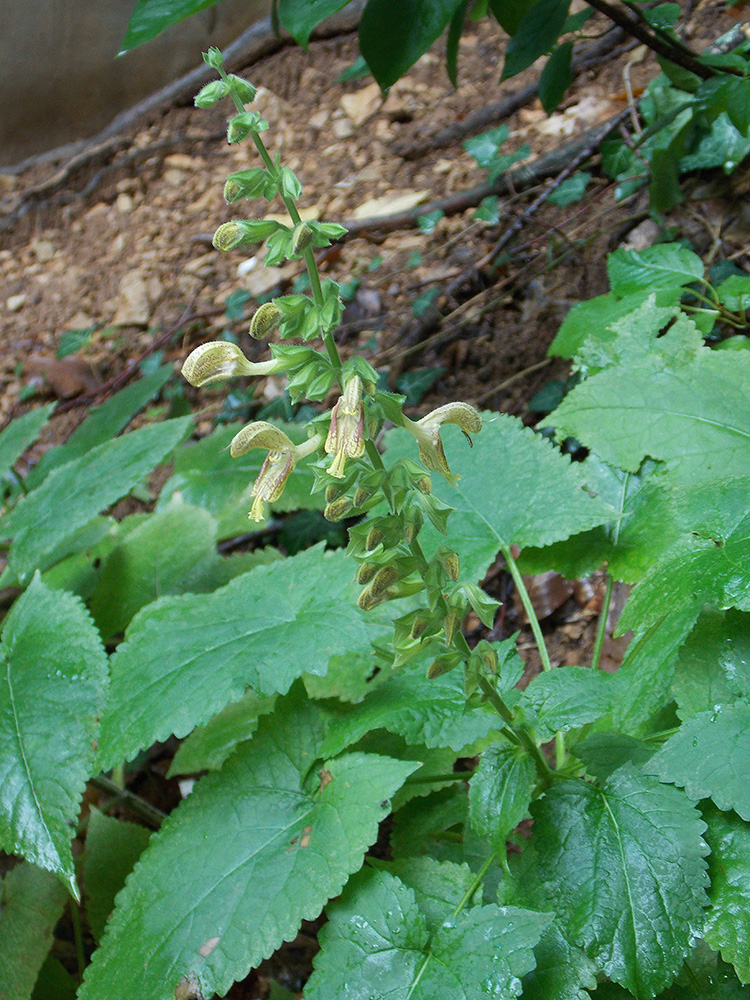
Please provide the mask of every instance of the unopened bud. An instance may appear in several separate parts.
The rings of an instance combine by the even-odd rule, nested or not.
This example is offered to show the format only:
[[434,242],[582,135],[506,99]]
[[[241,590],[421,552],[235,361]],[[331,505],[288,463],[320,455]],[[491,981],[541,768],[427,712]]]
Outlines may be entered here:
[[239,245],[243,241],[244,233],[243,228],[235,221],[229,221],[219,226],[215,231],[212,242],[215,249],[222,251],[227,251],[232,249]]
[[230,204],[242,197],[243,191],[242,187],[237,181],[230,177],[225,182],[223,195],[226,202]]
[[332,522],[336,522],[342,520],[349,512],[352,508],[352,502],[346,497],[343,496],[326,505],[323,514],[326,519]]
[[355,491],[353,501],[355,507],[361,507],[369,500],[371,493],[363,487],[359,486]]
[[424,519],[421,510],[416,507],[411,507],[406,512],[404,516],[404,527],[403,529],[405,542],[409,545],[415,540],[423,524]]
[[248,81],[234,74],[229,74],[229,78],[231,88],[236,95],[243,104],[251,103],[255,99],[256,93],[256,88],[251,85]]
[[373,593],[370,587],[366,587],[359,596],[357,604],[362,610],[367,611],[371,610],[388,599],[386,592],[378,593]]
[[446,616],[444,622],[444,632],[447,645],[452,645],[454,639],[461,625],[463,618],[463,613],[456,608],[450,608]]
[[496,651],[488,644],[481,650],[480,654],[483,664],[489,673],[496,674],[497,672],[499,660]]
[[292,240],[292,256],[295,256],[303,252],[310,244],[313,238],[313,230],[307,223],[301,222],[294,229]]
[[326,504],[330,504],[337,499],[341,492],[333,485],[326,486],[325,494],[325,498]]
[[252,318],[249,330],[250,336],[256,339],[261,339],[266,336],[277,326],[281,316],[280,310],[275,306],[273,302],[269,301],[261,305],[255,312]]
[[442,656],[435,659],[428,668],[426,675],[428,679],[435,679],[452,670],[457,664],[455,658],[448,656]]
[[205,85],[194,98],[194,103],[196,107],[203,109],[211,107],[220,101],[228,92],[227,87],[223,80],[216,80]]
[[365,542],[366,548],[370,551],[376,548],[384,538],[384,532],[375,526],[373,526],[368,533]]
[[383,566],[377,572],[370,583],[369,588],[372,592],[376,594],[385,592],[390,586],[398,580],[398,573],[394,566]]
[[428,495],[432,493],[432,481],[430,475],[423,475],[415,481],[416,488],[422,493]]
[[457,553],[453,551],[449,551],[445,553],[443,560],[443,566],[450,581],[457,582],[459,577],[460,567],[459,557]]
[[378,567],[371,563],[362,563],[359,567],[356,577],[357,583],[363,586],[369,583],[376,574]]
[[429,619],[417,615],[413,621],[410,632],[410,637],[413,639],[418,639],[424,634],[429,624]]

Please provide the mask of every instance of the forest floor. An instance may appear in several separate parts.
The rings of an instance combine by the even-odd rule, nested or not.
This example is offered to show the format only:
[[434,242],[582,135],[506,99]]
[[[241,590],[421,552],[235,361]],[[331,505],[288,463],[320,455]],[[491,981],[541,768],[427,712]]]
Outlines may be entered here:
[[[537,68],[499,84],[504,50],[503,34],[490,21],[469,22],[459,50],[459,89],[449,81],[438,45],[392,88],[385,101],[371,77],[340,81],[358,57],[356,35],[341,36],[311,43],[309,53],[288,44],[250,66],[232,65],[261,89],[254,106],[271,122],[265,140],[300,177],[308,217],[354,225],[356,232],[320,260],[324,274],[346,284],[349,298],[341,334],[342,354],[360,353],[387,375],[391,387],[414,393],[416,414],[453,399],[538,421],[545,404],[533,398],[554,380],[565,379],[569,367],[545,354],[568,308],[607,290],[606,253],[623,244],[642,248],[664,235],[649,216],[646,193],[618,203],[596,157],[582,168],[593,173],[583,201],[560,207],[547,202],[529,210],[561,168],[516,190],[511,182],[499,200],[499,224],[474,220],[476,206],[460,196],[486,181],[486,174],[462,147],[462,132],[480,109],[524,90],[539,77]],[[210,247],[214,228],[235,215],[250,214],[255,204],[226,206],[221,191],[227,173],[257,165],[247,147],[227,146],[222,108],[202,112],[186,102],[161,108],[113,142],[79,159],[78,167],[61,158],[0,175],[0,425],[30,407],[58,398],[58,411],[30,458],[65,438],[84,415],[156,352],[176,370],[191,348],[230,330],[253,361],[266,357],[267,347],[247,337],[248,318],[256,304],[273,294],[288,294],[301,274],[299,262],[268,269],[246,249],[222,255]],[[660,69],[646,48],[623,42],[579,74],[560,108],[549,117],[533,95],[510,114],[465,132],[464,138],[504,123],[510,128],[502,154],[528,145],[530,166],[628,108]],[[688,180],[688,197],[665,221],[709,261],[720,246],[723,256],[738,255],[748,243],[750,218],[744,207],[748,173]],[[534,601],[547,616],[554,663],[584,663],[602,596],[597,580],[569,584],[555,577],[534,581]],[[270,975],[297,990],[308,971],[314,936],[305,934],[228,995],[235,1000],[266,997]],[[722,0],[695,3],[686,39],[698,52],[734,24]],[[202,408],[198,434],[207,433],[227,391],[185,394],[194,409]],[[500,565],[487,585],[498,598],[509,602],[505,635],[522,620]],[[282,392],[274,376],[255,383],[255,401],[264,406]],[[428,233],[414,221],[440,201],[446,212]],[[615,670],[622,644],[610,642],[604,664]],[[381,216],[406,213],[399,224],[383,223]],[[588,22],[591,34],[606,26],[598,18]],[[497,248],[512,226],[514,238]]]

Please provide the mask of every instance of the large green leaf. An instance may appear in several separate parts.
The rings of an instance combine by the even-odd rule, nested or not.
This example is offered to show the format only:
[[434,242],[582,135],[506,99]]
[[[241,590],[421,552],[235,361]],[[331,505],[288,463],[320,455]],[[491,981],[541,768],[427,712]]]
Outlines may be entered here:
[[678,715],[684,721],[698,713],[712,710],[714,706],[734,701],[738,694],[750,699],[750,615],[732,610],[721,612],[709,609],[703,613],[681,649],[672,685],[672,691],[678,706]]
[[669,462],[673,478],[678,471],[681,482],[692,483],[716,479],[728,473],[750,475],[750,397],[746,391],[750,375],[750,356],[745,352],[716,352],[705,349],[685,361],[665,366],[664,358],[653,356],[626,366],[613,366],[587,379],[570,393],[549,419],[561,437],[572,435],[609,463],[636,474],[646,457]]
[[527,751],[500,743],[484,751],[478,768],[470,782],[469,801],[469,814],[472,825],[477,832],[486,836],[496,853],[504,856],[506,839],[519,823],[526,816],[536,783],[536,772],[534,764]]
[[38,409],[33,410],[13,420],[0,434],[0,477],[5,475],[13,466],[17,460],[23,453],[37,438],[48,421],[57,403],[52,403]]
[[426,918],[428,929],[433,933],[444,923],[447,914],[455,910],[474,885],[475,895],[481,897],[481,889],[476,891],[475,874],[467,864],[456,864],[448,862],[440,862],[430,857],[408,857],[388,862],[370,860],[371,866],[388,872],[413,891],[419,909]]
[[454,917],[446,907],[444,921],[431,937],[426,917],[418,907],[416,893],[394,876],[384,872],[363,871],[351,881],[341,900],[328,908],[329,921],[321,932],[321,951],[314,961],[315,970],[305,989],[306,1000],[327,1000],[334,996],[358,1000],[370,1000],[373,996],[404,1000],[433,1000],[437,997],[449,997],[453,1000],[483,1000],[487,997],[509,1000],[521,991],[519,977],[534,967],[533,948],[552,916],[509,907],[477,906]]
[[0,687],[0,848],[18,854],[57,874],[74,895],[78,895],[69,841],[93,754],[92,746],[105,697],[108,665],[99,637],[79,598],[47,588],[37,576],[4,621],[1,650],[3,681]]
[[706,915],[705,936],[710,945],[721,952],[724,959],[733,965],[738,976],[743,983],[750,983],[750,826],[733,813],[723,813],[710,805],[702,809],[708,828],[705,837],[711,849],[709,864],[711,906]]
[[677,286],[684,286],[703,278],[704,268],[701,258],[692,251],[678,243],[656,244],[641,251],[620,249],[608,254],[607,263],[610,286],[615,294],[622,296],[646,290],[650,291]]
[[506,49],[505,60],[501,79],[507,79],[519,73],[530,66],[541,56],[553,48],[564,27],[567,18],[570,0],[538,0],[524,15]]
[[194,14],[213,6],[219,0],[138,0],[128,25],[126,35],[122,44],[121,53],[133,49],[157,36],[168,27]]
[[0,995],[5,1000],[29,1000],[38,974],[52,943],[54,928],[62,913],[67,897],[65,890],[54,876],[25,861],[10,870],[0,881],[0,939],[2,946],[0,953]]
[[748,779],[748,762],[750,758],[750,703],[740,702],[733,705],[716,706],[714,710],[696,714],[681,727],[651,759],[644,769],[647,773],[656,775],[663,781],[673,783],[685,788],[687,795],[696,800],[710,797],[721,810],[734,809],[744,820],[750,820],[750,783]]
[[341,550],[325,554],[319,546],[291,558],[253,569],[212,594],[165,597],[141,610],[130,625],[124,641],[111,659],[111,690],[107,711],[102,721],[99,762],[103,770],[132,757],[136,751],[172,734],[184,736],[252,686],[258,696],[286,691],[295,679],[308,672],[323,674],[333,654],[369,648],[369,628],[364,614],[356,607],[356,590],[351,573],[351,563]]
[[311,31],[322,21],[349,4],[350,0],[279,0],[279,19],[284,28],[291,34],[298,44],[307,47]]
[[226,993],[229,987],[296,933],[301,920],[315,918],[326,901],[340,891],[350,873],[360,867],[365,849],[376,839],[378,823],[389,813],[389,799],[417,765],[380,756],[351,753],[326,763],[321,771],[312,769],[328,722],[299,688],[270,716],[263,717],[256,738],[238,748],[221,770],[205,777],[152,838],[149,847],[120,894],[101,946],[88,969],[79,1000],[129,1000],[133,997],[172,1000],[177,983],[193,981],[205,997]]
[[[609,506],[586,493],[580,469],[546,440],[511,416],[485,413],[483,430],[475,437],[473,449],[469,450],[456,427],[444,427],[442,433],[451,470],[462,477],[455,487],[436,475],[433,481],[435,496],[456,509],[449,521],[450,544],[461,554],[463,578],[482,579],[500,549],[515,543],[522,546],[542,546],[610,520],[613,514]],[[416,443],[406,431],[396,429],[387,436],[386,462],[401,457],[416,458]],[[420,536],[430,549],[445,540],[430,526],[426,526]]]
[[525,690],[519,704],[530,711],[531,718],[542,740],[546,741],[552,738],[556,732],[564,732],[584,725],[597,719],[612,710],[616,687],[615,677],[596,669],[572,666],[551,670],[536,676]]
[[372,74],[384,90],[393,85],[431,46],[444,31],[462,0],[411,0],[407,5],[400,0],[368,0],[360,22],[359,37],[361,52]]
[[[550,907],[557,909],[566,938],[585,949],[601,971],[643,1000],[649,999],[671,982],[689,951],[694,932],[701,926],[706,897],[706,847],[701,836],[704,826],[697,811],[682,794],[625,765],[597,787],[582,781],[557,782],[532,808],[534,819],[533,863],[524,869],[526,881],[535,880],[548,894]],[[523,898],[523,884],[517,893]]]
[[36,568],[47,568],[49,557],[66,537],[85,525],[99,513],[133,489],[183,439],[191,424],[191,417],[187,417],[148,426],[100,445],[51,472],[39,487],[29,493],[0,523],[0,536],[14,539],[9,552],[8,569],[20,583],[27,583]]

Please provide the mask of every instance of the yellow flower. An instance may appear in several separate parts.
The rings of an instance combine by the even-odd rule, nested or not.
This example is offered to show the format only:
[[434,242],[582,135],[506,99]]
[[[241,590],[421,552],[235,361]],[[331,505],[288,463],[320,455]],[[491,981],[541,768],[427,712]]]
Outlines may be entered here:
[[284,432],[266,421],[256,421],[247,425],[231,440],[230,449],[231,457],[237,457],[254,448],[264,448],[269,451],[254,484],[250,495],[254,498],[249,517],[256,521],[264,520],[266,504],[275,502],[281,495],[287,480],[298,461],[303,457],[315,451],[322,440],[321,435],[315,435],[299,446],[295,445]]
[[458,425],[472,446],[470,434],[480,432],[482,425],[482,417],[476,409],[464,402],[452,402],[437,408],[418,421],[412,421],[404,416],[404,427],[416,438],[419,448],[420,460],[427,470],[439,472],[449,481],[455,484],[460,477],[452,474],[447,461],[440,436],[440,428],[445,423],[453,423]]
[[231,377],[253,375],[262,375],[281,370],[281,364],[275,359],[259,363],[250,362],[237,345],[224,341],[205,343],[192,351],[182,366],[182,374],[190,384],[199,387]]
[[343,478],[346,458],[359,458],[363,453],[365,448],[364,429],[364,410],[362,400],[363,385],[360,377],[355,375],[346,383],[343,395],[339,397],[331,412],[331,422],[325,445],[325,451],[335,456],[328,470],[329,474],[336,478]]

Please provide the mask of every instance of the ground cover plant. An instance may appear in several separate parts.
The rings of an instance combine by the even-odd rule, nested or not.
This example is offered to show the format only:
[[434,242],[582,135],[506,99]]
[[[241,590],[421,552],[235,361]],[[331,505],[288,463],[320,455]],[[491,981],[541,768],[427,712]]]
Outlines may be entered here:
[[[226,179],[227,202],[282,196],[289,223],[239,217],[215,231],[218,250],[265,242],[268,260],[304,259],[311,292],[277,297],[256,310],[250,332],[262,338],[279,331],[267,360],[253,364],[228,340],[202,345],[185,360],[184,375],[195,385],[272,371],[285,376],[293,400],[319,404],[308,424],[257,420],[190,444],[191,417],[174,418],[113,438],[167,377],[160,369],[113,398],[22,480],[12,469],[52,413],[49,406],[14,421],[0,436],[7,503],[0,527],[10,543],[3,583],[19,593],[2,629],[0,845],[22,859],[3,880],[4,991],[12,997],[74,994],[77,986],[62,967],[44,959],[65,902],[84,921],[98,945],[88,966],[79,933],[80,997],[206,998],[224,992],[325,907],[327,920],[305,997],[482,997],[741,996],[750,977],[748,790],[744,772],[750,728],[747,613],[748,357],[745,338],[718,336],[744,324],[750,279],[731,268],[706,274],[701,258],[677,242],[609,258],[610,293],[572,309],[551,350],[572,360],[579,379],[544,424],[581,462],[513,418],[450,402],[415,422],[363,359],[340,360],[335,336],[341,305],[336,283],[320,280],[313,251],[340,236],[340,226],[300,221],[301,185],[263,142],[269,124],[251,110],[253,87],[224,72],[219,53],[210,52],[219,79],[201,92],[197,103],[234,102],[228,139],[253,143],[261,162]],[[553,668],[520,573],[552,566],[573,577],[605,565],[610,579],[636,584],[619,628],[633,633],[623,667],[613,676],[599,669],[608,605],[589,666]],[[153,834],[93,810],[76,829],[86,780],[122,785],[122,764],[171,734],[183,738],[172,773],[205,776]],[[215,545],[276,510],[305,505],[350,525],[347,552],[314,547],[287,558],[268,550],[222,558]],[[515,688],[523,670],[514,639],[468,645],[461,628],[470,611],[490,627],[498,606],[477,584],[501,551],[530,618],[545,670],[522,692]],[[175,463],[154,511],[116,521],[102,512],[168,458]],[[387,816],[387,845],[368,854]],[[85,831],[83,858],[70,850]]]

